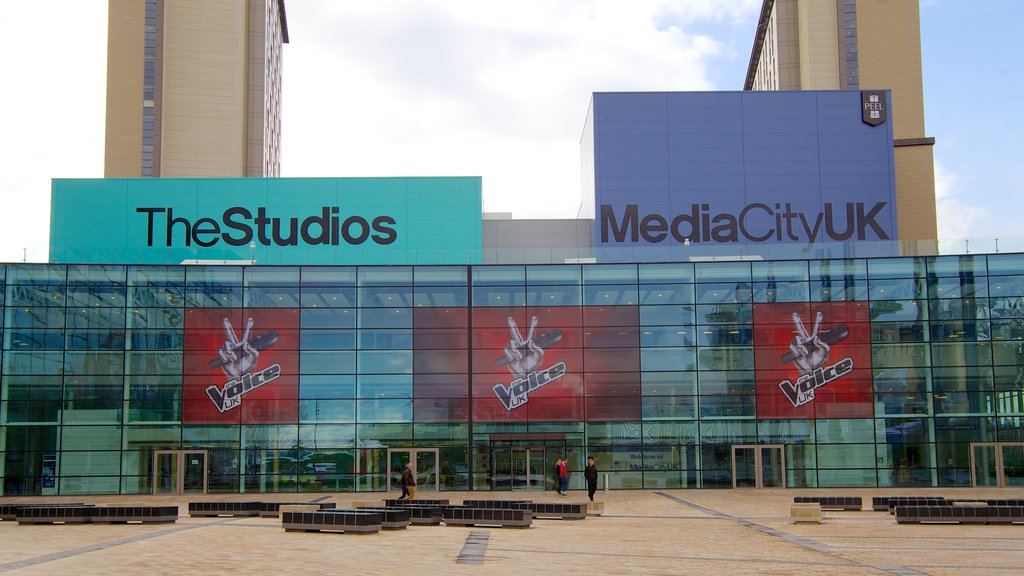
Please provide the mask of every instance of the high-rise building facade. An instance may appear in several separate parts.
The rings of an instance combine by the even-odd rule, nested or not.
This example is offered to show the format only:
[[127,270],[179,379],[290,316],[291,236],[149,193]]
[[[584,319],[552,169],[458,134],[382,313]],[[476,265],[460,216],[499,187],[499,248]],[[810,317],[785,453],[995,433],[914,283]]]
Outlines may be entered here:
[[919,9],[919,0],[764,0],[744,86],[744,90],[890,89],[894,137],[897,207],[901,240],[931,240],[937,237],[933,156],[934,138],[926,137],[924,121]]
[[230,177],[279,176],[280,166],[282,44],[289,42],[283,0],[109,0],[105,173],[106,177]]

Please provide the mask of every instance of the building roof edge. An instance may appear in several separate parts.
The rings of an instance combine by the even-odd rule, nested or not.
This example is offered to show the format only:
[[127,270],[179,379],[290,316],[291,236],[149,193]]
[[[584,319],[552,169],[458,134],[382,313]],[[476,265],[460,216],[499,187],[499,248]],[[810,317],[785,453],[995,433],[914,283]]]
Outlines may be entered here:
[[762,8],[757,26],[754,40],[743,88],[744,91],[751,90],[758,61],[760,57],[762,47],[768,24],[769,19],[775,0],[763,0]]

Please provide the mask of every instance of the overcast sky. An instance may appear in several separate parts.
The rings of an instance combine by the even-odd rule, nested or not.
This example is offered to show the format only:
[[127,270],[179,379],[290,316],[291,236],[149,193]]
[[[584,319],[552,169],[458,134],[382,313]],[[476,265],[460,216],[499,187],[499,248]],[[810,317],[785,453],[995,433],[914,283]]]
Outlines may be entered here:
[[[514,213],[516,217],[574,218],[579,206],[580,174],[579,142],[591,91],[741,90],[762,0],[598,0],[497,2],[481,0],[287,0],[290,44],[284,47],[283,176],[482,176],[485,211]],[[105,0],[49,0],[45,2],[8,2],[0,13],[0,53],[4,54],[4,84],[0,92],[0,110],[5,111],[0,142],[0,261],[47,260],[50,177],[102,177],[107,19]],[[1024,12],[1021,0],[922,0],[921,11],[927,134],[938,139],[935,149],[940,236],[944,238],[993,238],[1023,237],[1024,169],[1020,97],[1024,75],[1016,41]]]

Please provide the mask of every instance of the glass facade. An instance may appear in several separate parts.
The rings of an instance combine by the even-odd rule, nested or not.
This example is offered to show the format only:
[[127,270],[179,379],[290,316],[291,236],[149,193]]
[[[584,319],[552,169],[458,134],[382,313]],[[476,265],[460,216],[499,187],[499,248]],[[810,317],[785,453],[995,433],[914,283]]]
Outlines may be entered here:
[[[1024,385],[1024,254],[830,260],[624,264],[421,266],[152,266],[20,264],[0,266],[3,343],[0,395],[0,472],[3,494],[153,494],[168,461],[159,451],[190,451],[182,467],[202,476],[209,492],[385,491],[393,454],[402,449],[431,464],[427,482],[443,490],[498,490],[549,483],[554,459],[565,455],[577,473],[591,454],[612,488],[703,488],[744,486],[748,470],[784,466],[783,482],[790,487],[959,486],[1020,482],[1024,463]],[[794,317],[813,335],[838,317],[844,324],[821,331],[827,362],[812,370],[787,372],[800,332]]]

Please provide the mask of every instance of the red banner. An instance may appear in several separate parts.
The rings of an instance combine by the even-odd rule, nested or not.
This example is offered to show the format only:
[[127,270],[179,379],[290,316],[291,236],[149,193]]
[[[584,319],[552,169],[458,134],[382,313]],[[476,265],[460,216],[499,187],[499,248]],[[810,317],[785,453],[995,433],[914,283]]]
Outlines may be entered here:
[[629,306],[601,307],[518,307],[472,308],[473,419],[477,422],[520,422],[618,420],[636,420],[640,418],[639,391],[639,373],[638,308]]
[[298,418],[298,374],[299,314],[297,309],[262,308],[258,309],[223,308],[187,309],[185,321],[183,404],[182,424],[294,424]]
[[757,419],[874,418],[868,304],[861,302],[832,302],[828,303],[767,303],[754,305],[756,393]]

